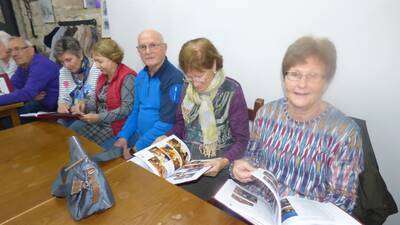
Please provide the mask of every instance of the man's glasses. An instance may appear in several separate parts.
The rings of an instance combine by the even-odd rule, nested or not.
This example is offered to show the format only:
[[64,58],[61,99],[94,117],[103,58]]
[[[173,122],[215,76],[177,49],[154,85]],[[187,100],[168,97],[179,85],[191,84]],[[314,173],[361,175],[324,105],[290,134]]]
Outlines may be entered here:
[[12,49],[8,49],[9,53],[16,52],[14,53],[19,53],[28,48],[30,46],[26,46],[22,47],[17,47]]

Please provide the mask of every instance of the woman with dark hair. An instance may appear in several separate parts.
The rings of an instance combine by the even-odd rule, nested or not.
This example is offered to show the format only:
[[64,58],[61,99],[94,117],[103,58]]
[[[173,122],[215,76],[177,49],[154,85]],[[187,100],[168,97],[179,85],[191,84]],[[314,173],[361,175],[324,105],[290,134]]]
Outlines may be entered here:
[[[56,42],[54,50],[54,57],[64,66],[60,69],[59,86],[58,108],[57,111],[61,113],[77,113],[78,111],[79,104],[84,104],[84,101],[94,96],[97,80],[100,74],[100,70],[96,66],[91,59],[84,55],[81,47],[79,43],[76,39],[67,36],[60,39]],[[75,120],[64,120],[60,119],[59,122],[64,125],[67,126],[71,125]],[[83,123],[75,123],[76,126]],[[74,128],[71,129],[78,129],[78,127]]]
[[203,38],[199,38],[186,42],[182,47],[179,56],[179,63],[182,70],[184,71],[186,79],[186,84],[182,94],[181,103],[177,112],[176,123],[173,128],[168,134],[174,134],[184,140],[190,150],[193,159],[207,159],[206,164],[212,168],[202,177],[197,182],[184,185],[181,187],[206,200],[210,199],[223,184],[229,176],[227,166],[231,162],[241,157],[248,143],[249,135],[249,125],[247,107],[240,84],[236,81],[226,76],[223,70],[223,59],[215,47],[208,39]]
[[252,178],[251,173],[256,168],[262,168],[270,171],[275,175],[279,183],[280,196],[295,195],[319,201],[330,201],[351,214],[356,202],[358,182],[358,175],[363,169],[363,155],[360,129],[355,122],[333,106],[322,99],[324,93],[333,78],[336,68],[336,49],[332,42],[327,39],[322,39],[310,37],[302,37],[289,46],[283,60],[282,70],[285,98],[280,99],[269,103],[259,110],[253,124],[251,138],[245,158],[235,161],[232,168],[232,176],[239,181],[251,185]]

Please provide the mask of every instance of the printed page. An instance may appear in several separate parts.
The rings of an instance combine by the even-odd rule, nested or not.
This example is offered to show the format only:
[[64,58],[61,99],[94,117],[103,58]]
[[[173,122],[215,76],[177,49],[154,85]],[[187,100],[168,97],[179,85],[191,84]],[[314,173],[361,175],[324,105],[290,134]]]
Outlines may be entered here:
[[251,174],[266,186],[266,188],[261,188],[262,192],[261,194],[266,202],[267,202],[270,209],[272,213],[272,219],[275,225],[276,224],[281,224],[281,206],[280,197],[278,191],[278,182],[273,174],[266,170],[261,169],[259,168]]
[[289,196],[283,199],[287,199],[293,210],[298,216],[289,217],[281,224],[288,225],[306,224],[321,225],[359,225],[361,224],[345,212],[333,204],[329,202],[324,203],[311,200],[303,198],[293,196]]
[[152,169],[147,165],[144,161],[137,157],[133,157],[128,161],[132,162],[145,169],[148,170],[148,171],[153,173]]
[[144,149],[136,153],[135,152],[135,156],[144,162],[151,170],[155,174],[164,178],[170,177],[173,173],[185,164],[190,161],[191,156],[189,150],[185,144],[178,138],[174,135],[172,135],[159,142]]
[[211,166],[206,166],[203,161],[193,161],[189,163],[184,165],[179,169],[171,176],[166,179],[168,181],[173,184],[179,184],[189,182],[195,180],[196,180],[211,168]]
[[48,115],[57,113],[55,112],[48,112],[38,111],[40,112],[32,113],[20,114],[20,117],[38,117],[40,115]]
[[252,193],[237,183],[230,179],[227,180],[227,181],[217,193],[214,198],[231,209],[253,224],[268,225],[276,225],[274,213],[269,203],[265,201],[265,198]]
[[280,200],[281,206],[281,220],[282,224],[285,224],[285,221],[292,217],[294,217],[298,216],[298,215],[296,211],[290,203],[286,198],[284,198]]

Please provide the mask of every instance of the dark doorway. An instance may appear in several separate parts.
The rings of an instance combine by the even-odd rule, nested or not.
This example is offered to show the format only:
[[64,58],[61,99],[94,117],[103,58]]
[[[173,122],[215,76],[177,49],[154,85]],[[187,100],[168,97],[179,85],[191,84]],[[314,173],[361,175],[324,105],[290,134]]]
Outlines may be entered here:
[[0,21],[0,30],[3,30],[11,35],[15,36],[19,36],[20,34],[18,28],[17,22],[16,20],[14,11],[12,5],[11,0],[0,0],[0,4],[2,13],[4,18],[4,21]]

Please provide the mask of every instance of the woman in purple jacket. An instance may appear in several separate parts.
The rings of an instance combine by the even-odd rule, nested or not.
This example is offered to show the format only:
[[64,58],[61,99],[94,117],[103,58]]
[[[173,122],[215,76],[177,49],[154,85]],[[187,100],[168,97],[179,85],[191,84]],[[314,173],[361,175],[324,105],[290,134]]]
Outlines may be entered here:
[[223,59],[213,44],[208,39],[200,38],[186,42],[182,47],[179,57],[180,67],[186,75],[186,84],[182,94],[180,107],[178,107],[177,114],[176,123],[173,128],[167,135],[174,134],[183,140],[188,146],[191,152],[192,159],[208,159],[207,162],[212,168],[201,178],[197,182],[183,185],[182,187],[205,200],[210,199],[223,184],[228,177],[227,165],[231,162],[241,157],[248,143],[249,137],[249,125],[247,107],[241,87],[237,81],[225,76],[223,69]]

